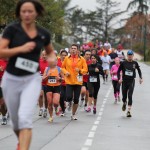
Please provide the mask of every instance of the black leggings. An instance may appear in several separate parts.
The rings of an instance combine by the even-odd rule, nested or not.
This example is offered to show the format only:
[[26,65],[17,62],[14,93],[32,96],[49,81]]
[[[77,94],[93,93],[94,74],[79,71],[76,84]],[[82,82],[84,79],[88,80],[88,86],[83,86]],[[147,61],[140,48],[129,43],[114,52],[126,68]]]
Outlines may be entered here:
[[122,86],[122,91],[123,99],[123,103],[127,103],[127,95],[128,97],[128,105],[131,106],[132,106],[132,97],[134,89],[135,84],[135,80],[128,80],[126,81],[127,80],[123,81]]
[[95,99],[97,99],[98,94],[100,87],[100,82],[92,83],[88,82],[89,96],[89,97],[93,98],[92,97]]
[[60,105],[63,113],[64,111],[65,113],[65,108],[66,94],[66,86],[61,86],[61,90],[60,99]]
[[114,94],[120,93],[120,85],[118,81],[113,80],[112,82],[114,90]]
[[66,85],[66,93],[67,101],[70,102],[73,100],[74,102],[74,104],[78,104],[79,103],[79,99],[81,90],[81,85]]

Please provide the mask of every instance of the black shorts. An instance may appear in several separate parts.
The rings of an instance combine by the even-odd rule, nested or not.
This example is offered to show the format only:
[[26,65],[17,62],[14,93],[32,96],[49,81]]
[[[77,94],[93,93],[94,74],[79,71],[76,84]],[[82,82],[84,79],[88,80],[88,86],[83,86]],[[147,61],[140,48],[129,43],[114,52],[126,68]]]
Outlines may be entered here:
[[46,88],[46,92],[59,93],[59,95],[61,90],[60,86],[47,86]]
[[88,87],[87,82],[83,82],[82,86],[85,86],[86,88],[87,91],[88,89]]
[[0,99],[3,98],[2,89],[0,86]]
[[47,85],[42,85],[42,89],[45,93],[46,91]]

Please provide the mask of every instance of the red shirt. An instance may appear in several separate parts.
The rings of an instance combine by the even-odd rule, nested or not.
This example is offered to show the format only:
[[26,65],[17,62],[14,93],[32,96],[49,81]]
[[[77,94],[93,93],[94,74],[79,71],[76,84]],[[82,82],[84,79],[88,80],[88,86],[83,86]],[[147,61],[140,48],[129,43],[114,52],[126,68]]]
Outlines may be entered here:
[[[83,82],[88,82],[89,76],[90,75],[83,75]],[[87,65],[91,64],[92,62],[93,61],[90,60],[86,61]]]
[[[58,58],[57,66],[61,68],[62,64],[62,62],[60,58]],[[61,84],[62,86],[66,86],[66,85],[65,81],[62,81]]]
[[3,71],[0,71],[0,79],[2,79],[2,77],[6,68],[8,61],[4,59],[0,59],[0,69],[1,67]]
[[[48,62],[47,61],[42,59],[43,58],[40,58],[39,62],[40,72],[40,73],[43,77],[44,72],[46,67],[48,67]],[[42,85],[46,85],[46,82],[42,82]]]

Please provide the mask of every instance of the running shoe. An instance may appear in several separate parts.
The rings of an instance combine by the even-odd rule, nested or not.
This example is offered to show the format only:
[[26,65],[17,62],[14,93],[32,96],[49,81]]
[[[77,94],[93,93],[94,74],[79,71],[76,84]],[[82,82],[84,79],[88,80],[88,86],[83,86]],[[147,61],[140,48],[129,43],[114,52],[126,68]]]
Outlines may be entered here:
[[122,107],[122,111],[125,111],[126,109],[126,104],[124,103]]
[[86,112],[91,112],[91,107],[88,107],[86,110]]
[[74,115],[72,115],[71,118],[73,120],[78,120],[76,116]]
[[39,116],[42,116],[43,114],[43,109],[40,109],[39,112]]
[[47,116],[47,109],[45,109],[43,115],[44,118],[48,117]]
[[94,105],[93,110],[93,114],[96,114],[97,110],[96,112],[96,107]]
[[53,117],[50,117],[48,121],[48,122],[52,123],[53,121]]
[[2,117],[2,121],[1,125],[7,125],[7,118],[6,117]]
[[65,116],[65,113],[63,111],[60,116],[63,117]]
[[80,102],[80,107],[82,107],[84,102],[84,98],[82,98]]
[[130,112],[129,110],[127,113],[127,117],[132,117],[131,113]]
[[72,107],[72,102],[69,102],[68,105],[68,111],[71,111]]

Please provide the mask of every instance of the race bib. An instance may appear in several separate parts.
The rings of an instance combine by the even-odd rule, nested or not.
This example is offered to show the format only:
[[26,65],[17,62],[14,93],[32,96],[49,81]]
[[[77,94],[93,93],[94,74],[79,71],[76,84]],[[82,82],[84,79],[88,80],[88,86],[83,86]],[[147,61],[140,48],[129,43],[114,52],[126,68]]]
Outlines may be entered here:
[[97,77],[95,76],[90,76],[89,81],[92,82],[97,82]]
[[51,77],[53,76],[49,77],[48,82],[48,83],[53,84],[57,83],[56,77]]
[[128,76],[133,76],[133,71],[125,71],[125,75]]
[[118,79],[117,75],[114,75],[113,77],[114,79]]
[[83,76],[82,75],[78,75],[77,78],[78,82],[83,82]]
[[32,73],[38,72],[37,71],[39,64],[38,63],[31,60],[29,60],[24,58],[18,57],[15,64],[15,67]]

